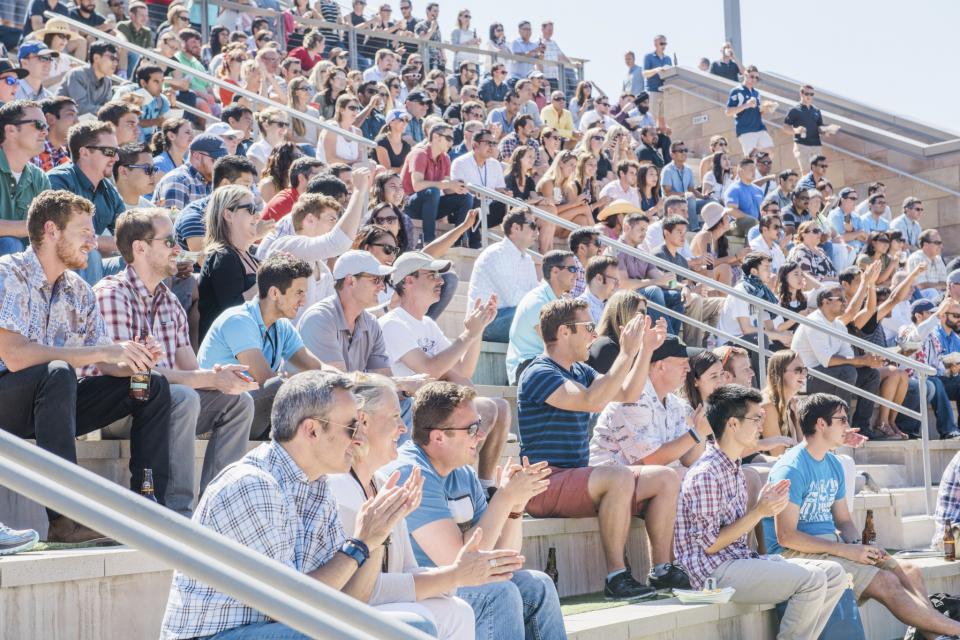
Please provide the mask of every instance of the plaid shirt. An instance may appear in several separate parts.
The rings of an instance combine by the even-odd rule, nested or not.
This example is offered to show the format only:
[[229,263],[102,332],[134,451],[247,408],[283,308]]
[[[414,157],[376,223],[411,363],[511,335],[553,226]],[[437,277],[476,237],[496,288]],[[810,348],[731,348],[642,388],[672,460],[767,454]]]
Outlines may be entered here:
[[43,151],[37,156],[31,159],[32,164],[46,172],[60,165],[70,163],[70,158],[68,146],[54,147],[48,139],[45,139],[43,143]]
[[[43,269],[31,247],[24,252],[0,257],[0,329],[20,334],[32,342],[49,347],[88,347],[112,343],[105,331],[103,319],[96,305],[94,293],[79,275],[69,270],[65,271],[52,286],[47,281]],[[0,359],[0,373],[8,369]]]
[[939,487],[935,517],[936,524],[932,541],[933,548],[942,548],[943,536],[945,526],[960,525],[960,451],[952,459],[943,473]]
[[[159,283],[152,297],[131,265],[117,275],[107,277],[99,281],[94,288],[97,304],[104,319],[107,332],[116,343],[136,339],[145,334],[152,335],[165,351],[156,366],[160,368],[175,369],[175,352],[181,347],[190,345],[187,315],[176,297],[163,282]],[[90,365],[82,369],[82,374],[90,376],[101,375],[96,366]],[[152,326],[150,320],[153,316]]]
[[[194,521],[302,573],[310,573],[328,562],[344,543],[345,537],[339,517],[337,504],[323,476],[312,482],[279,443],[270,442],[263,444],[223,470],[207,487],[193,516]],[[174,575],[160,636],[162,640],[172,640],[207,636],[237,627],[269,621],[266,615],[178,571]]]
[[166,174],[157,185],[153,201],[159,207],[183,209],[189,202],[211,195],[211,184],[187,161],[180,166]]
[[575,265],[577,269],[574,285],[569,295],[572,298],[578,298],[586,289],[586,284],[585,271],[578,258],[574,257]]
[[[520,144],[518,136],[514,132],[506,135],[501,139],[499,146],[499,159],[503,162],[509,162],[513,152]],[[532,138],[528,138],[524,145],[531,147],[535,152],[535,165],[540,165],[540,143],[536,140]]]
[[746,489],[740,460],[732,461],[716,446],[708,444],[705,452],[685,476],[679,501],[674,539],[674,549],[677,561],[687,572],[693,589],[701,589],[704,583],[720,565],[728,561],[742,559],[754,559],[760,557],[747,546],[747,535],[742,536],[713,555],[705,550],[715,543],[722,528],[731,524],[746,514]]

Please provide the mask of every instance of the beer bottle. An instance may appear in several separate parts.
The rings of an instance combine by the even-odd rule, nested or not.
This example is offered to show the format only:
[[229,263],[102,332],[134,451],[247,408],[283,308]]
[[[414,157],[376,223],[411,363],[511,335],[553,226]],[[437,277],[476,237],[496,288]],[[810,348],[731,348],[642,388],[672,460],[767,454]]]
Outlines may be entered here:
[[556,587],[558,585],[559,575],[558,573],[556,555],[556,550],[554,547],[550,547],[548,551],[548,557],[547,564],[544,571],[553,581]]
[[141,495],[152,502],[158,502],[154,493],[154,484],[152,472],[152,469],[148,468],[143,470],[143,476],[140,491]]
[[943,539],[944,557],[945,561],[956,561],[956,546],[953,528],[949,522],[944,527]]
[[[134,372],[130,378],[129,397],[136,401],[145,402],[150,399],[150,370],[148,370]],[[140,338],[140,342],[145,342],[147,336],[143,333]]]
[[861,537],[861,541],[863,545],[870,545],[875,543],[877,536],[874,526],[873,519],[873,510],[868,509],[866,513],[866,518],[864,528]]

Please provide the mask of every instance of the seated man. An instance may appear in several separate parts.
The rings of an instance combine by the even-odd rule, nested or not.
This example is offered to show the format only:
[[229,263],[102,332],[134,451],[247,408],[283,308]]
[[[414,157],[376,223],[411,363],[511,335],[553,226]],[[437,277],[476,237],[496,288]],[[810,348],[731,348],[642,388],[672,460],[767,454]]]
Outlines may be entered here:
[[[680,289],[669,288],[673,275],[665,274],[655,266],[627,253],[617,252],[618,272],[621,287],[635,290],[647,300],[681,313],[684,311]],[[627,214],[623,222],[623,228],[619,240],[632,247],[646,250],[644,245],[650,221],[647,214]],[[648,310],[654,322],[663,316],[666,320],[669,332],[675,334],[680,333],[681,325],[679,320],[665,315],[653,309]]]
[[525,295],[518,305],[509,332],[509,341],[506,356],[507,377],[510,384],[515,385],[524,368],[538,355],[543,352],[543,342],[538,330],[540,309],[547,303],[565,296],[571,291],[576,277],[577,268],[575,255],[569,251],[553,250],[544,255],[541,271],[544,278],[541,284]]
[[[306,191],[309,181],[315,176],[320,174],[325,166],[323,162],[315,157],[301,156],[291,163],[288,173],[288,187],[277,192],[266,205],[262,213],[262,219],[278,221],[289,213],[301,195]],[[356,173],[354,177],[356,182]]]
[[307,279],[313,276],[308,263],[286,254],[276,254],[260,263],[257,273],[258,298],[228,309],[216,318],[201,343],[198,355],[200,368],[209,369],[231,365],[242,365],[248,375],[254,379],[260,388],[249,393],[254,398],[255,412],[250,428],[250,439],[256,439],[265,435],[270,424],[271,410],[276,394],[284,382],[280,367],[285,362],[299,370],[329,369],[307,349],[291,321],[303,305],[307,287]]
[[[92,205],[88,200],[64,190],[47,190],[36,197],[27,212],[27,226],[31,246],[26,251],[0,257],[0,404],[3,408],[2,428],[20,437],[35,439],[38,446],[71,462],[77,463],[75,436],[89,433],[131,415],[131,488],[139,490],[145,468],[153,471],[157,499],[163,501],[168,478],[169,454],[170,389],[165,378],[156,372],[150,374],[148,401],[130,399],[130,375],[135,372],[151,371],[159,358],[159,348],[153,340],[112,343],[92,290],[73,270],[87,267],[87,256],[95,246]],[[77,543],[100,537],[98,533],[50,510],[47,541]],[[78,379],[76,369],[93,364],[105,375]]]
[[[478,363],[483,331],[495,317],[497,297],[493,296],[482,304],[478,299],[463,321],[464,330],[453,342],[447,338],[433,319],[426,315],[428,308],[439,299],[442,285],[441,273],[451,269],[451,261],[435,260],[422,252],[410,251],[396,260],[391,280],[400,301],[399,305],[379,319],[393,374],[401,377],[419,374],[468,386]],[[510,428],[511,410],[504,398],[479,398],[476,403],[485,423],[486,439],[481,447],[477,473],[486,487],[494,486],[495,470]]]
[[[199,488],[201,495],[209,482],[228,464],[241,458],[246,451],[254,408],[252,398],[245,392],[257,390],[258,384],[244,374],[241,365],[216,366],[211,369],[200,369],[190,341],[187,314],[164,281],[177,272],[176,256],[181,252],[173,235],[173,225],[166,210],[154,208],[129,211],[118,217],[116,229],[117,246],[127,265],[124,271],[101,280],[93,289],[110,339],[119,343],[149,335],[159,342],[163,354],[154,367],[170,383],[170,476],[165,495],[165,505],[188,518],[193,513],[196,469],[195,444],[197,435],[209,434]],[[111,437],[129,438],[131,426],[124,421],[107,429]],[[82,369],[83,375],[94,376],[101,374],[94,365]]]
[[617,267],[618,263],[617,259],[611,256],[600,255],[590,259],[587,265],[586,273],[587,289],[577,298],[587,302],[590,316],[595,324],[599,323],[606,302],[619,286],[619,280]]
[[407,516],[407,526],[412,535],[415,558],[421,566],[429,567],[453,564],[464,546],[473,544],[483,551],[499,550],[489,563],[499,579],[482,585],[460,587],[455,593],[473,607],[478,638],[559,640],[566,637],[557,592],[550,578],[541,572],[522,569],[522,560],[518,555],[522,541],[522,514],[529,500],[547,488],[550,473],[545,464],[513,464],[504,470],[497,490],[489,500],[473,468],[484,433],[473,389],[448,382],[430,382],[417,393],[413,411],[413,439],[400,447],[397,460],[383,468],[387,473],[400,471],[400,480],[421,474],[423,479],[423,497],[418,508]]
[[726,344],[712,350],[713,353],[721,359],[724,383],[729,384],[737,384],[753,388],[758,388],[755,371],[752,366],[752,353],[746,349],[732,344]]
[[942,549],[944,533],[947,528],[952,528],[960,525],[960,452],[957,452],[948,464],[941,477],[938,492],[934,531],[931,546],[936,549]]
[[748,536],[762,519],[777,516],[787,506],[791,485],[787,480],[765,485],[755,506],[749,511],[741,458],[744,452],[756,449],[763,413],[759,406],[763,399],[759,391],[739,385],[725,385],[718,388],[706,399],[705,413],[715,440],[685,476],[679,502],[674,546],[678,562],[687,569],[693,588],[700,589],[710,577],[715,580],[718,588],[734,587],[733,602],[748,604],[788,602],[779,627],[778,638],[818,638],[846,587],[846,574],[838,563],[824,560],[791,559],[783,563],[762,557],[748,547]]
[[[193,517],[194,521],[365,603],[381,574],[387,536],[415,504],[421,483],[415,476],[397,491],[381,490],[355,525],[353,538],[346,538],[325,476],[348,471],[351,460],[365,445],[349,378],[336,374],[314,371],[293,375],[276,395],[270,440],[226,468],[207,488]],[[229,631],[233,637],[283,638],[287,640],[304,640],[308,637],[179,571],[175,572],[160,634],[165,638],[189,638],[214,636]],[[388,613],[433,632],[433,623],[411,613]],[[385,484],[386,490],[396,486],[394,477]]]
[[942,255],[943,242],[937,229],[925,229],[919,235],[919,248],[908,257],[907,268],[912,270],[917,264],[926,264],[926,271],[917,280],[917,286],[922,292],[924,296],[934,300],[939,300],[943,293],[947,288],[947,270]]
[[622,329],[619,352],[608,373],[601,375],[584,363],[596,334],[585,301],[564,299],[548,302],[540,312],[540,331],[545,344],[544,353],[534,358],[519,377],[518,402],[521,454],[535,464],[546,460],[553,471],[549,489],[530,500],[526,511],[535,517],[598,517],[608,575],[604,588],[606,598],[629,599],[653,596],[656,590],[636,581],[625,566],[624,553],[632,515],[643,514],[651,544],[652,569],[649,578],[655,588],[683,587],[689,584],[681,568],[671,564],[673,531],[680,480],[674,471],[661,466],[589,466],[589,428],[591,412],[599,412],[611,401],[629,402],[638,397],[644,385],[650,356],[663,339],[663,329],[650,327],[649,320],[636,316]]
[[504,343],[509,341],[509,328],[520,300],[538,285],[537,271],[528,250],[536,239],[536,222],[522,210],[510,212],[503,220],[504,239],[486,246],[476,259],[471,274],[468,292],[468,309],[478,300],[485,301],[495,294],[498,306],[496,317],[484,331],[483,340]]
[[774,465],[770,472],[769,483],[789,480],[789,504],[774,518],[764,519],[764,536],[769,549],[786,557],[836,561],[852,579],[854,593],[858,600],[873,598],[886,607],[900,621],[930,635],[960,636],[960,622],[947,618],[934,609],[927,598],[928,592],[919,569],[904,561],[897,561],[878,546],[861,544],[860,535],[852,520],[845,497],[847,491],[842,468],[832,451],[843,444],[849,424],[847,404],[837,396],[815,392],[799,404],[798,417],[805,440],[802,445],[789,449]]

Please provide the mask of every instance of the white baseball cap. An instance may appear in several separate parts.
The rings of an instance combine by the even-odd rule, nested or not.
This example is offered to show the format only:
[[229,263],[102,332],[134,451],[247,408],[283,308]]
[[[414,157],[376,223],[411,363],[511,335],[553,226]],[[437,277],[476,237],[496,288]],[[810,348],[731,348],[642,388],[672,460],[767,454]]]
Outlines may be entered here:
[[231,128],[226,122],[219,122],[212,125],[205,130],[206,135],[207,134],[222,136],[228,136],[242,138],[243,136],[243,132],[239,130]]
[[336,260],[333,271],[333,276],[335,280],[339,280],[349,275],[355,275],[363,273],[374,275],[384,276],[392,274],[395,268],[391,266],[382,265],[372,254],[366,251],[358,250],[351,250],[344,253]]
[[395,262],[393,268],[392,281],[397,282],[403,278],[412,274],[422,269],[442,273],[448,271],[452,265],[451,261],[447,260],[436,260],[423,252],[411,251],[402,254]]

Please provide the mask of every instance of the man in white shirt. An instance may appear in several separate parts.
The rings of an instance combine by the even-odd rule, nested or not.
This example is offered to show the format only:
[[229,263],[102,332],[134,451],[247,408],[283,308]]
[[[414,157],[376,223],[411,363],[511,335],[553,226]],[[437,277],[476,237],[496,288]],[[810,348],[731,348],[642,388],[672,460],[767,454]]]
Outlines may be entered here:
[[924,296],[937,302],[946,288],[947,275],[946,266],[941,254],[943,242],[939,233],[936,229],[926,229],[919,236],[919,249],[912,253],[908,259],[907,264],[908,270],[912,270],[920,263],[926,264],[926,270],[917,280],[917,284]]
[[[472,151],[455,159],[451,165],[450,174],[452,180],[459,180],[467,184],[486,187],[507,195],[511,194],[506,188],[502,165],[496,158],[498,151],[496,136],[489,128],[484,128],[474,133],[471,145]],[[504,219],[507,210],[504,204],[491,201],[487,218],[487,227],[492,228],[500,224]],[[467,237],[471,247],[481,245],[479,228],[467,230]],[[474,197],[474,206],[479,206],[479,201]]]
[[[425,374],[433,378],[469,386],[479,358],[483,331],[495,319],[497,301],[494,295],[484,303],[478,300],[469,310],[464,321],[464,331],[453,341],[449,340],[436,323],[425,312],[439,299],[442,286],[441,274],[452,267],[449,260],[435,260],[422,252],[412,251],[403,254],[395,263],[391,281],[400,301],[399,305],[379,319],[394,377]],[[502,398],[477,398],[476,405],[482,417],[486,438],[479,452],[478,474],[485,488],[495,486],[495,472],[510,426],[511,414],[509,404]]]
[[615,257],[603,255],[593,257],[588,263],[586,269],[587,289],[578,297],[587,302],[591,320],[598,324],[606,303],[619,286],[618,267],[618,261]]
[[[855,356],[851,344],[802,324],[796,330],[792,344],[792,348],[808,369],[813,369],[876,395],[880,384],[879,369],[883,364],[883,359],[875,355]],[[845,308],[845,299],[842,288],[837,284],[822,288],[816,294],[817,309],[808,316],[810,320],[831,326],[838,331],[846,333],[847,329],[841,318]],[[857,407],[849,426],[869,431],[874,402],[858,397]],[[853,394],[812,376],[808,379],[807,394],[822,392],[837,395],[849,404]]]
[[785,233],[781,239],[781,232],[784,226],[779,215],[766,214],[760,218],[758,235],[749,241],[750,248],[770,257],[771,261],[770,269],[772,278],[765,284],[773,288],[776,273],[786,261],[783,246],[790,241]]
[[609,99],[605,96],[601,96],[594,100],[594,109],[585,112],[581,117],[579,131],[584,132],[593,127],[600,127],[606,130],[616,124],[616,121],[609,115],[610,107]]
[[623,160],[616,165],[617,179],[610,182],[604,186],[600,193],[600,199],[607,198],[611,201],[623,199],[640,209],[640,199],[637,184],[639,169],[639,163],[633,160]]
[[523,210],[514,210],[504,218],[503,226],[505,239],[490,245],[480,253],[473,267],[468,292],[468,309],[494,296],[497,302],[497,316],[484,330],[483,339],[491,342],[508,343],[509,331],[517,306],[524,295],[536,287],[539,281],[534,263],[527,250],[536,240],[536,224]]
[[364,82],[382,82],[385,76],[389,73],[393,72],[396,67],[397,60],[396,55],[392,50],[386,49],[379,49],[375,55],[375,64],[367,69],[363,73],[363,78]]
[[903,237],[905,250],[912,252],[919,248],[919,237],[922,231],[919,220],[924,210],[922,201],[916,197],[910,196],[904,199],[902,207],[902,214],[893,219],[890,224],[890,229],[900,231]]

